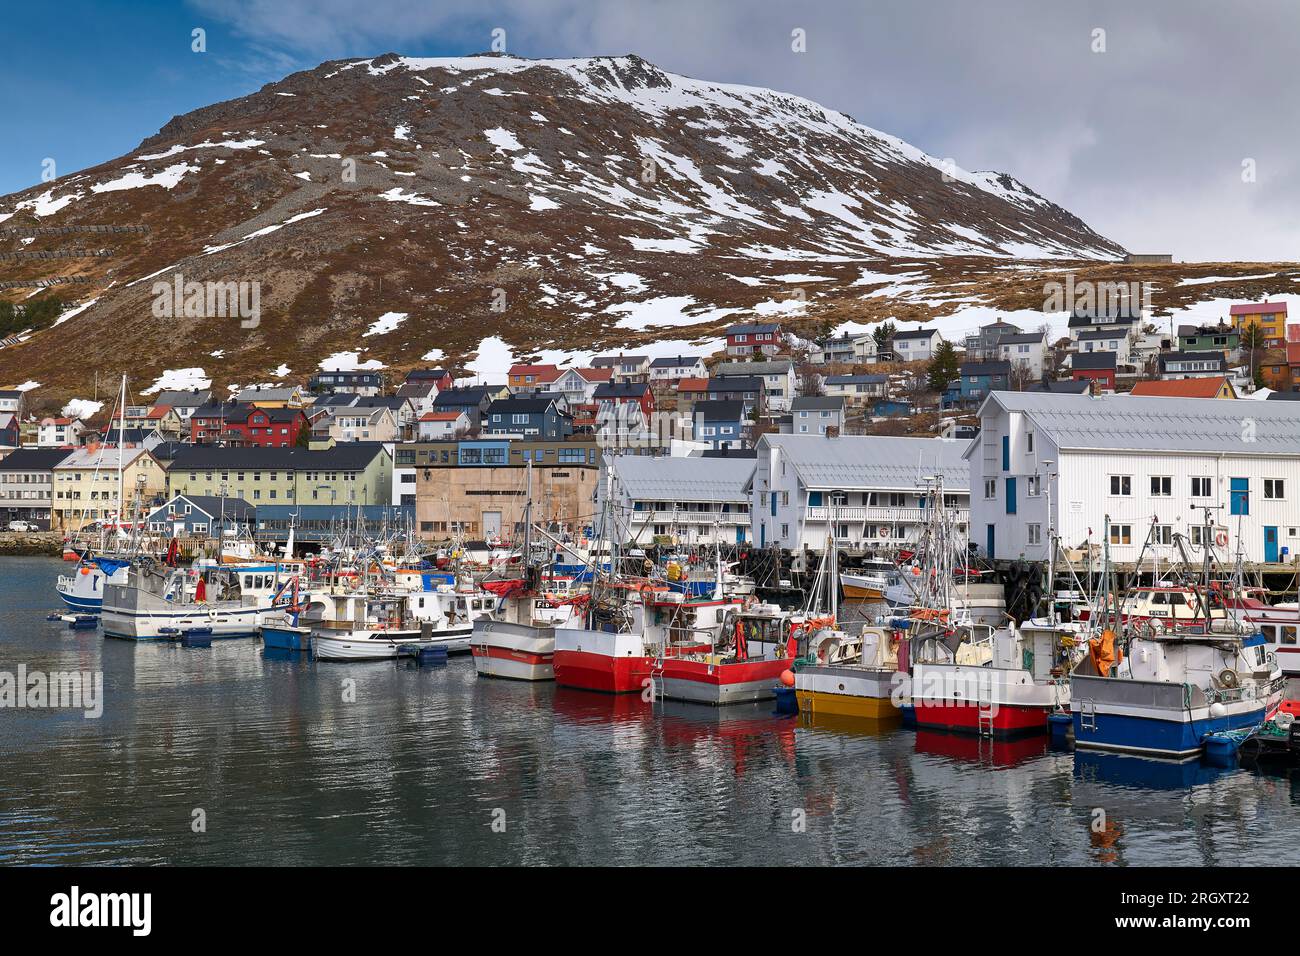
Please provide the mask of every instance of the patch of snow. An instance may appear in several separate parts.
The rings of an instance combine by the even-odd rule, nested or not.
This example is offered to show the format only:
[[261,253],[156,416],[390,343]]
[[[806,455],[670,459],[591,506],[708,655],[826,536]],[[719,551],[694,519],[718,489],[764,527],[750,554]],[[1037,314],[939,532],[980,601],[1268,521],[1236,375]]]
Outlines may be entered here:
[[409,125],[403,124],[395,127],[393,135],[396,140],[408,140],[409,138],[410,129]]
[[[242,149],[253,148],[264,145],[264,141],[252,139],[238,141],[230,140],[219,142],[206,141],[202,143],[187,146],[178,144],[161,153],[136,156],[135,160],[146,161],[167,158],[192,149],[215,148]],[[294,95],[292,94],[277,94],[281,95]]]
[[187,173],[199,171],[200,167],[182,162],[167,167],[163,170],[152,175],[136,172],[131,172],[115,180],[109,182],[92,185],[91,190],[96,193],[110,192],[156,185],[169,190],[175,187]]
[[386,367],[383,363],[373,359],[361,363],[358,351],[334,353],[319,363],[319,369],[326,371],[364,371],[381,369]]
[[531,201],[529,207],[530,211],[545,211],[560,208],[559,204],[544,196],[538,195],[534,195],[529,197]]
[[14,387],[14,390],[22,392],[30,391],[40,387],[40,383],[33,380],[29,380]]
[[104,406],[105,402],[83,399],[72,399],[61,409],[61,415],[68,418],[85,420],[90,418],[100,411]]
[[398,328],[408,317],[408,313],[398,312],[388,312],[380,316],[363,334],[363,337],[386,334]]
[[210,388],[212,383],[210,378],[205,375],[203,368],[199,367],[165,370],[150,387],[141,391],[140,395],[147,395],[166,390],[201,390]]
[[442,204],[414,192],[407,193],[399,187],[395,187],[379,195],[382,199],[392,202],[402,202],[413,205],[437,207]]

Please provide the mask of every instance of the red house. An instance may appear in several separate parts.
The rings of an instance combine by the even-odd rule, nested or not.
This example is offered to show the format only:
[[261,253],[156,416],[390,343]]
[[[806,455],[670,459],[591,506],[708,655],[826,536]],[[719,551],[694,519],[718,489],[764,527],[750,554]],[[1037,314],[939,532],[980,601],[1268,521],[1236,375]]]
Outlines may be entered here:
[[1096,391],[1115,391],[1117,353],[1109,351],[1100,351],[1089,353],[1075,353],[1071,358],[1071,378],[1075,381],[1091,381]]
[[726,328],[727,354],[734,356],[744,356],[760,353],[767,355],[774,355],[780,353],[781,337],[781,327],[774,323],[743,323]]
[[639,404],[647,420],[655,408],[653,393],[649,385],[641,382],[605,382],[598,386],[592,398],[597,406],[631,403]]
[[191,438],[195,444],[211,444],[222,443],[234,447],[294,447],[301,432],[310,429],[310,423],[301,409],[287,408],[263,408],[231,402],[224,405],[207,405],[196,410],[191,419]]

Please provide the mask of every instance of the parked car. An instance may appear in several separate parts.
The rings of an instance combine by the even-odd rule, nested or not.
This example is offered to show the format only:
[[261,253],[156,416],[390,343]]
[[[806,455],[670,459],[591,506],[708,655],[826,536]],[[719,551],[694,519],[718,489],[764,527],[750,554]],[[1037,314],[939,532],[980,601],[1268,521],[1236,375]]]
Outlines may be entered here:
[[9,521],[6,529],[12,532],[33,532],[39,530],[36,525],[26,521],[20,520]]

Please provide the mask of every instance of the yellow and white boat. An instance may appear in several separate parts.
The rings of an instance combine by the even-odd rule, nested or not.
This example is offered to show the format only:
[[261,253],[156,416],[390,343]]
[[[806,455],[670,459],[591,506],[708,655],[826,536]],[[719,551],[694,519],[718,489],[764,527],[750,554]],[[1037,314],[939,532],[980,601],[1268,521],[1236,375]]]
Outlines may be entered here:
[[800,714],[811,718],[822,715],[877,721],[902,717],[894,696],[903,676],[898,672],[898,648],[906,633],[896,639],[895,632],[880,627],[866,627],[860,636],[850,637],[839,632],[823,632],[811,641],[810,652],[817,656],[819,664],[799,668],[795,673],[795,690]]

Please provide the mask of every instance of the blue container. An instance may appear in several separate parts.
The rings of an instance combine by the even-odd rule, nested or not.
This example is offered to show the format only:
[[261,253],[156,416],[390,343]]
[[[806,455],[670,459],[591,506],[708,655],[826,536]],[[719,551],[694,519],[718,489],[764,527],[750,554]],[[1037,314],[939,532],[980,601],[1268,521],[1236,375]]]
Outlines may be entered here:
[[73,620],[69,622],[69,629],[74,630],[86,630],[95,629],[98,625],[98,617],[91,615],[77,615]]
[[416,660],[421,665],[446,665],[448,658],[448,651],[446,646],[438,645],[419,647],[416,654]]
[[780,685],[774,688],[774,692],[776,703],[775,713],[782,715],[793,715],[799,712],[795,688]]
[[1073,725],[1073,721],[1071,713],[1053,713],[1048,715],[1048,721],[1051,743],[1058,745],[1066,744]]
[[906,728],[916,729],[916,716],[914,704],[901,704],[899,708],[901,714],[902,726]]
[[181,642],[183,647],[198,648],[211,647],[212,639],[212,628],[208,627],[186,629],[182,635]]

